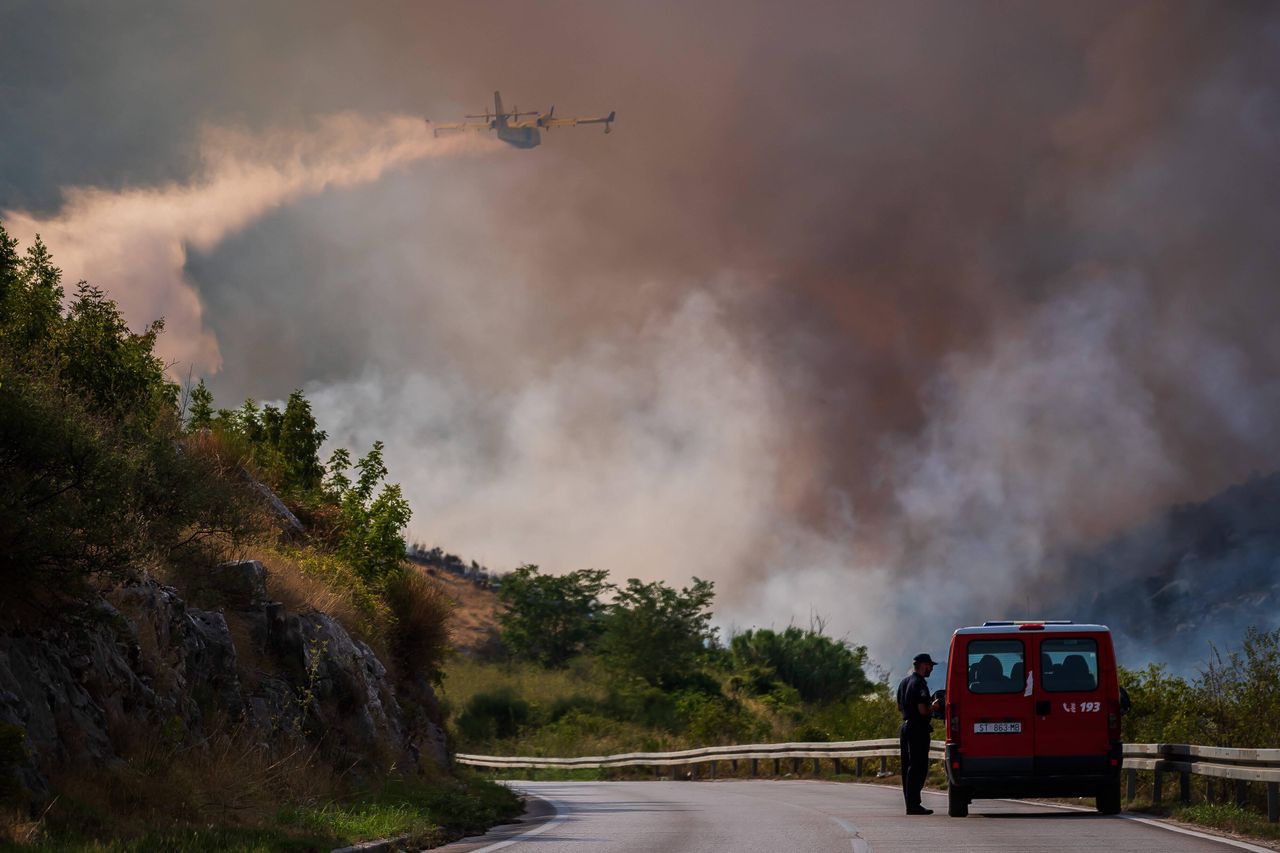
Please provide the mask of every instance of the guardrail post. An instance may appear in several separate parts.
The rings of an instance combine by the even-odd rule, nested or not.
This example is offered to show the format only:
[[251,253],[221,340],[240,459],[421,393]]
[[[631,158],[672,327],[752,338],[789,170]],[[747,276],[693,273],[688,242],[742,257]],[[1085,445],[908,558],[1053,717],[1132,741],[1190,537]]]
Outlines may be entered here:
[[880,764],[880,774],[888,775],[888,761],[887,757],[883,756],[879,758]]
[[1179,780],[1179,798],[1181,803],[1185,804],[1189,804],[1191,800],[1191,774],[1188,772],[1181,772]]
[[781,776],[781,760],[778,758],[773,758],[773,776]]
[[737,777],[739,767],[739,763],[738,759],[731,759],[731,767],[733,775]]
[[1126,788],[1125,795],[1127,800],[1131,801],[1136,798],[1137,776],[1137,770],[1130,768],[1125,771],[1126,775]]
[[791,760],[792,774],[798,776],[800,775],[800,758],[792,758]]
[[1153,784],[1152,803],[1156,805],[1160,804],[1162,800],[1163,773],[1160,769],[1153,771]]
[[1248,784],[1247,780],[1237,779],[1235,786],[1235,793],[1236,805],[1243,809],[1247,804]]
[[751,762],[751,776],[756,778],[759,774],[758,759],[752,757]]
[[1280,822],[1280,782],[1267,782],[1267,809],[1269,822],[1274,823]]
[[855,777],[862,780],[864,773],[864,759],[858,756],[855,760]]
[[712,780],[717,779],[717,768],[718,762],[714,760],[710,762],[710,770],[709,775]]
[[821,759],[815,757],[813,760],[813,776],[821,778]]
[[1205,793],[1206,802],[1211,803],[1215,802],[1216,796],[1216,780],[1212,777],[1207,777],[1206,780],[1206,795]]
[[833,775],[838,776],[842,774],[842,759],[839,757],[835,757],[833,760]]

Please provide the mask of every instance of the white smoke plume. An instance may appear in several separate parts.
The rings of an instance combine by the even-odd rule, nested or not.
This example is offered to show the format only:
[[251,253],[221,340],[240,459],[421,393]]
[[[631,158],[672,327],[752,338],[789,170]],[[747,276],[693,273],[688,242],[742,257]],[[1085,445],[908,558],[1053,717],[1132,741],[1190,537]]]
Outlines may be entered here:
[[232,128],[207,128],[199,151],[201,167],[191,181],[150,188],[73,188],[65,191],[63,208],[47,219],[20,211],[3,211],[6,230],[26,245],[39,233],[69,281],[87,279],[105,290],[134,324],[163,316],[167,332],[159,339],[158,353],[169,362],[204,374],[217,373],[223,362],[216,334],[206,326],[200,293],[184,273],[189,247],[205,252],[275,208],[330,187],[347,187],[375,181],[391,170],[424,158],[491,150],[497,143],[470,133],[435,140],[421,120],[403,114],[373,119],[350,113],[321,117],[308,129],[253,133]]

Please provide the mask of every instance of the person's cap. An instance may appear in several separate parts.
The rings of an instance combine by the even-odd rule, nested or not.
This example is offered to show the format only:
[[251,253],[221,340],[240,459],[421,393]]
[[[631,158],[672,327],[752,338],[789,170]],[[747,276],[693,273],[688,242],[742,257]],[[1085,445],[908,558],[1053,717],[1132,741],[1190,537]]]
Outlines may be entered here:
[[913,664],[928,663],[926,664],[936,665],[928,653],[922,653],[916,655],[913,659]]

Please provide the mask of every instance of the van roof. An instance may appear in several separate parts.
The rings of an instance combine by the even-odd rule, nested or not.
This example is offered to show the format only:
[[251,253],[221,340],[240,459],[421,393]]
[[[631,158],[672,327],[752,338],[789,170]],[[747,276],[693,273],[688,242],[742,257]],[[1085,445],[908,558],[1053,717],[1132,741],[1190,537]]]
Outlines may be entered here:
[[[1108,626],[1097,624],[1079,624],[1066,621],[990,621],[981,626],[973,626],[960,628],[955,631],[955,635],[1020,633],[1030,631],[1049,633],[1110,632]],[[1023,625],[1036,625],[1043,626],[1038,628],[1024,628]]]

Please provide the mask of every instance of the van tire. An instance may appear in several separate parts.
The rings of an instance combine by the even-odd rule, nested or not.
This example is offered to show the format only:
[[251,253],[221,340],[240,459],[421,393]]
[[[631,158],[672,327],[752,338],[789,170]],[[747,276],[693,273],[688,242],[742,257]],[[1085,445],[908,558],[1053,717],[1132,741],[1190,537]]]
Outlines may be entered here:
[[961,788],[951,785],[948,789],[948,813],[950,817],[967,817],[970,799],[967,791]]
[[1105,783],[1098,791],[1096,798],[1096,806],[1098,813],[1105,815],[1114,815],[1121,812],[1121,792],[1119,779],[1113,783]]

